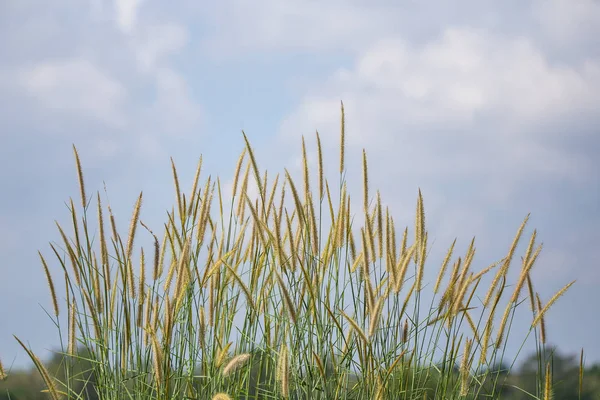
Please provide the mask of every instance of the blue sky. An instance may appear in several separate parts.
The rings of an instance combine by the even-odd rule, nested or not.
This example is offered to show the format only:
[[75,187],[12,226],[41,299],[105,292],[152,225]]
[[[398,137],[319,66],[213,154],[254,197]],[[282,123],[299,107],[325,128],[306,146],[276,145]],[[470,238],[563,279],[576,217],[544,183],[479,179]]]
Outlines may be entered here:
[[[368,150],[372,190],[379,187],[399,226],[411,225],[418,187],[423,190],[434,254],[440,258],[456,236],[462,250],[477,236],[476,266],[482,268],[503,257],[521,220],[531,211],[527,235],[536,227],[544,248],[532,276],[544,301],[573,278],[578,282],[546,316],[550,341],[571,354],[584,347],[589,361],[600,361],[598,306],[600,302],[600,119],[600,2],[592,0],[450,1],[374,1],[240,0],[163,2],[148,0],[58,0],[51,2],[8,0],[0,3],[0,257],[0,356],[6,366],[29,363],[11,334],[26,340],[43,357],[58,341],[56,330],[40,306],[51,307],[37,249],[50,256],[48,242],[59,239],[53,220],[68,223],[67,199],[78,195],[71,144],[78,146],[90,193],[108,187],[111,204],[121,224],[126,224],[138,193],[144,190],[144,220],[159,227],[174,200],[168,156],[175,158],[183,183],[190,185],[198,157],[203,154],[206,172],[230,182],[237,157],[244,145],[240,130],[244,129],[255,148],[261,167],[277,173],[288,167],[297,172],[301,134],[313,149],[315,129],[320,133],[335,175],[339,129],[339,104],[342,99],[346,107],[350,183],[360,191],[360,155],[363,147]],[[434,280],[438,264],[429,265],[429,279]],[[527,319],[515,322],[523,330]]]

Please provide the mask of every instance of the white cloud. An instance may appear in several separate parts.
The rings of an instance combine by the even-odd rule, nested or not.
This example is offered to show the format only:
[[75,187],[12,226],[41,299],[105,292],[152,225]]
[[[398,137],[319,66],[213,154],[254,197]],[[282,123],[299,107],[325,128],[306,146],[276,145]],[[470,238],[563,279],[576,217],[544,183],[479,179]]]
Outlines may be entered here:
[[206,47],[215,53],[229,55],[240,51],[265,50],[271,51],[276,50],[351,50],[359,48],[378,36],[382,27],[389,27],[393,21],[392,16],[382,7],[372,4],[335,0],[331,1],[295,0],[282,2],[275,0],[250,1],[246,0],[234,0],[218,3],[214,10],[206,10],[211,13],[211,23],[214,27],[213,35],[208,37],[204,42]]
[[[446,29],[441,37],[421,47],[408,44],[400,38],[382,39],[359,57],[352,68],[339,70],[308,93],[297,109],[283,124],[282,131],[294,134],[318,128],[320,132],[338,135],[339,100],[343,98],[352,119],[348,124],[349,144],[387,149],[394,142],[407,151],[408,163],[427,160],[420,172],[427,174],[467,174],[476,167],[482,172],[512,177],[522,169],[534,174],[558,174],[575,179],[586,166],[573,157],[550,144],[539,124],[569,116],[574,111],[593,113],[594,107],[600,99],[600,64],[596,62],[575,66],[559,66],[550,64],[531,42],[523,38],[508,39],[468,29]],[[478,153],[470,153],[476,147]]]
[[126,123],[126,119],[122,112],[121,107],[127,96],[127,90],[123,85],[88,60],[80,58],[72,58],[58,61],[45,61],[30,67],[23,68],[19,73],[20,83],[29,93],[35,97],[45,106],[51,109],[67,112],[80,112],[87,116],[95,118],[115,127],[122,127]]
[[116,21],[120,29],[125,33],[131,33],[135,28],[138,17],[138,13],[143,0],[114,0],[114,3],[116,15]]
[[142,71],[151,73],[156,72],[156,68],[165,63],[168,56],[179,53],[186,46],[188,39],[188,35],[187,31],[183,26],[173,23],[166,23],[160,24],[155,23],[145,25],[133,38],[134,43],[133,48],[139,67]]
[[580,0],[576,1],[564,0],[535,0],[532,8],[534,17],[542,27],[547,34],[554,40],[560,41],[561,44],[586,42],[589,40],[593,40],[597,33],[597,27],[600,26],[600,2],[593,0]]

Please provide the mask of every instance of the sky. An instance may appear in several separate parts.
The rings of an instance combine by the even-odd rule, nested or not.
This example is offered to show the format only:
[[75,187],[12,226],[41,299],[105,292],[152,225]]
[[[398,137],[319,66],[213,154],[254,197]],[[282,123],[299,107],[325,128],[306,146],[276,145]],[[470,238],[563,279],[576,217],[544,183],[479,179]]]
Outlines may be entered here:
[[[89,194],[107,187],[111,205],[124,229],[139,192],[144,191],[143,221],[159,228],[174,202],[169,156],[176,161],[183,187],[190,187],[198,158],[203,155],[205,172],[231,183],[237,157],[244,147],[243,129],[254,147],[261,168],[280,173],[286,167],[299,177],[300,141],[304,134],[312,161],[315,156],[315,130],[321,135],[330,178],[335,181],[339,146],[340,101],[344,102],[346,117],[348,182],[360,194],[362,148],[368,152],[371,190],[379,189],[398,226],[412,226],[418,189],[423,192],[433,253],[440,259],[455,238],[463,251],[476,236],[475,268],[480,269],[504,257],[521,221],[531,212],[525,238],[536,228],[544,248],[531,275],[544,301],[572,279],[577,282],[547,314],[548,338],[562,352],[573,354],[584,348],[588,362],[600,362],[600,317],[600,112],[600,2],[596,0],[415,1],[349,0],[238,0],[165,2],[149,0],[57,0],[50,2],[7,0],[0,2],[0,306],[0,357],[7,368],[30,365],[26,354],[11,335],[16,334],[43,358],[59,343],[56,328],[43,310],[52,308],[37,250],[51,259],[50,242],[59,240],[54,220],[68,225],[67,200],[79,194],[71,145],[77,145]],[[440,265],[431,264],[425,272],[432,282]],[[527,330],[528,319],[517,319],[514,330]],[[50,268],[57,277],[61,268],[53,263]],[[508,350],[516,353],[520,340]]]

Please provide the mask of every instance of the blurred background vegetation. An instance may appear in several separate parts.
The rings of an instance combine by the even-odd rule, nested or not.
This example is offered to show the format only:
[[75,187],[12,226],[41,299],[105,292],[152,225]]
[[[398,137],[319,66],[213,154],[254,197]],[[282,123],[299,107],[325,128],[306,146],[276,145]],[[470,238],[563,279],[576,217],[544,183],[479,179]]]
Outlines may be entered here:
[[[554,400],[600,400],[600,363],[584,366],[583,381],[581,395],[579,391],[579,355],[572,355],[562,354],[555,348],[547,353],[547,359],[552,361],[553,387]],[[493,386],[495,380],[496,392],[502,387],[500,399],[513,400],[530,400],[535,398],[539,358],[533,352],[518,366],[509,371],[510,365],[499,364],[493,367],[487,377],[489,388]],[[27,370],[11,370],[9,365],[5,365],[7,375],[6,379],[0,382],[0,400],[46,400],[50,398],[48,394],[44,393],[45,385],[34,366]],[[77,392],[86,393],[85,398],[91,400],[98,400],[93,388],[94,382],[91,363],[80,360],[85,359],[85,349],[80,349],[79,358],[75,364],[74,373],[78,381]],[[63,355],[55,353],[54,357],[46,363],[48,370],[60,380],[64,379],[63,364],[70,361],[65,359]],[[490,397],[483,391],[477,399],[486,399]]]

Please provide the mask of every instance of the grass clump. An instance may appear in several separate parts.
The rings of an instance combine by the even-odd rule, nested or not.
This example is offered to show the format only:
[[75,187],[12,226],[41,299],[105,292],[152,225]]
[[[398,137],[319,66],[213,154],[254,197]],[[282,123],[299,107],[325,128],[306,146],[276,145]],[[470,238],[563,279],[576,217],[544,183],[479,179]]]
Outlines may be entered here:
[[[506,378],[492,367],[502,362],[512,319],[523,295],[529,298],[533,320],[527,336],[533,336],[539,351],[545,349],[544,313],[571,284],[564,287],[544,306],[534,291],[530,272],[540,252],[534,231],[521,262],[521,273],[515,285],[508,285],[507,277],[528,218],[523,221],[504,259],[478,271],[474,271],[475,243],[473,239],[464,255],[454,257],[455,240],[449,247],[431,291],[423,284],[429,251],[424,200],[419,190],[414,225],[399,232],[389,209],[384,208],[380,194],[370,195],[367,155],[363,151],[363,208],[353,211],[345,179],[345,128],[342,108],[338,190],[333,193],[324,174],[322,147],[317,133],[317,186],[312,190],[306,147],[302,139],[303,182],[294,181],[288,171],[269,182],[267,172],[261,171],[248,138],[235,170],[231,198],[223,194],[220,180],[209,177],[201,184],[202,158],[198,166],[190,194],[183,194],[175,165],[171,159],[176,201],[160,238],[141,220],[143,194],[136,199],[126,237],[119,234],[111,208],[103,206],[100,194],[88,199],[79,156],[74,148],[80,191],[80,207],[70,202],[72,237],[57,223],[62,243],[50,245],[64,273],[65,295],[60,302],[46,259],[40,254],[52,297],[53,317],[59,330],[64,358],[59,374],[51,375],[32,352],[19,340],[38,368],[52,398],[149,399],[498,399]],[[550,368],[540,362],[536,398],[547,399],[551,393]],[[149,252],[134,250],[140,226],[153,244]],[[66,334],[58,319],[62,300],[68,311]],[[479,285],[486,274],[494,274],[489,287],[482,292]],[[74,367],[81,360],[91,365],[85,374]],[[252,183],[259,189],[255,199],[248,196]],[[365,222],[360,226],[354,221],[358,214]],[[75,383],[85,381],[83,389]]]

